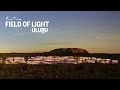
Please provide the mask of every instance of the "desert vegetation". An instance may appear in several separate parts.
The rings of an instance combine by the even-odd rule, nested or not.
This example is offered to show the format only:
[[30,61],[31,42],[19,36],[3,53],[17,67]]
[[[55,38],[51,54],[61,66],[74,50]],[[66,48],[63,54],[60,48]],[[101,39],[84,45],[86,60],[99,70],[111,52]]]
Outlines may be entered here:
[[46,64],[36,65],[20,64],[13,64],[15,65],[10,64],[8,65],[4,64],[0,64],[0,79],[120,79],[120,65],[118,64],[90,64],[86,63],[88,64],[56,64],[52,65],[54,64],[48,64],[50,65]]

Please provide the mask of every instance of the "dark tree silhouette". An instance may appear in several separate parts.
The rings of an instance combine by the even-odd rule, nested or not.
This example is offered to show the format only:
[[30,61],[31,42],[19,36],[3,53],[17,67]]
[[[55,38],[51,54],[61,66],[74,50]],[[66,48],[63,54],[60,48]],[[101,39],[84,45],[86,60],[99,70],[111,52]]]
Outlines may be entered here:
[[5,64],[6,59],[5,55],[3,58],[2,56],[2,64]]
[[25,62],[27,63],[28,59],[28,57],[24,57]]

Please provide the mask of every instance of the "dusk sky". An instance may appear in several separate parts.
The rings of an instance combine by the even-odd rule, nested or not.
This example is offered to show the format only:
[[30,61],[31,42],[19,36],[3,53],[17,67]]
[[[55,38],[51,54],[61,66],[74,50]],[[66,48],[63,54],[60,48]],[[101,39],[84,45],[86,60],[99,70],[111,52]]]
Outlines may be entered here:
[[[20,52],[40,52],[49,51],[56,48],[81,48],[86,50],[91,53],[120,53],[120,11],[0,11],[0,53]],[[49,30],[48,32],[44,34],[38,33],[33,33],[31,32],[31,28],[6,28],[5,25],[5,21],[7,16],[10,18],[15,17],[19,18],[25,21],[49,21]]]

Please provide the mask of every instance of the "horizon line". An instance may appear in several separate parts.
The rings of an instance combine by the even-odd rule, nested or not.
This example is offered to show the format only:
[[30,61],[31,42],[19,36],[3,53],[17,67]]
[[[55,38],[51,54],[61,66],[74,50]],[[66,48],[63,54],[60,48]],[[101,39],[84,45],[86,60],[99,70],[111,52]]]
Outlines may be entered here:
[[[0,54],[7,54],[8,53],[8,54],[12,53],[14,54],[17,53],[15,54],[20,53],[43,53],[45,52],[0,52]],[[120,53],[106,53],[102,52],[98,52],[96,53],[88,53],[91,54],[120,54]]]

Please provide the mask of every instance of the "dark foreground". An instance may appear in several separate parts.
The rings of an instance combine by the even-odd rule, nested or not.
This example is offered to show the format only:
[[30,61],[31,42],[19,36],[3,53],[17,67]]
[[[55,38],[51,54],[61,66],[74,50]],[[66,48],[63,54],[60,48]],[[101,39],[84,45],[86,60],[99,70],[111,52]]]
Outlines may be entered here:
[[0,79],[120,79],[120,65],[118,64],[81,64],[77,65],[69,64],[64,64],[48,65],[29,65],[21,64],[13,65],[9,65],[1,64],[0,67]]

